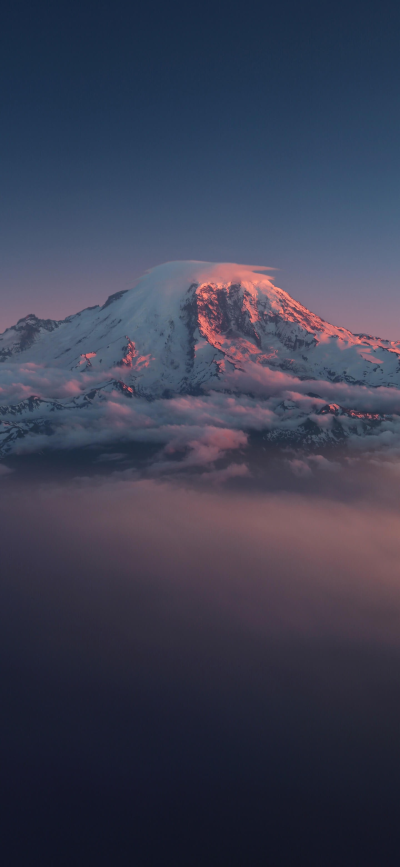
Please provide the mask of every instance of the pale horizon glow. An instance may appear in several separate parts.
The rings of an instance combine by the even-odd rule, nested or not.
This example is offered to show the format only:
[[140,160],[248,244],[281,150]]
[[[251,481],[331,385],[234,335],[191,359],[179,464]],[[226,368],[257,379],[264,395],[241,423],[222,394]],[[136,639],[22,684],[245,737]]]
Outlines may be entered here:
[[[132,289],[148,275],[157,275],[158,270],[167,266],[176,271],[177,266],[182,265],[182,277],[188,271],[195,274],[200,282],[207,279],[222,282],[228,279],[234,282],[254,279],[254,274],[260,274],[260,285],[265,280],[288,294],[294,300],[335,327],[344,328],[352,333],[367,333],[375,337],[392,340],[400,340],[400,315],[398,330],[393,330],[396,319],[396,301],[388,287],[388,300],[384,304],[385,287],[380,287],[366,307],[362,304],[355,307],[351,299],[351,291],[338,295],[334,292],[329,296],[329,274],[325,285],[322,280],[320,287],[305,284],[300,276],[297,284],[293,276],[289,286],[283,269],[270,265],[264,266],[192,259],[171,260],[144,268],[142,272],[135,274],[135,268],[131,279],[120,279],[117,267],[114,278],[111,273],[107,279],[102,274],[96,280],[96,266],[86,279],[76,277],[70,283],[66,283],[66,275],[60,274],[59,280],[55,279],[50,286],[35,286],[29,281],[29,291],[22,285],[13,289],[12,294],[6,297],[0,311],[0,333],[13,326],[21,319],[33,313],[39,318],[60,321],[90,306],[102,305],[111,294]],[[281,284],[280,288],[275,286],[276,278]],[[272,271],[276,274],[264,273]]]

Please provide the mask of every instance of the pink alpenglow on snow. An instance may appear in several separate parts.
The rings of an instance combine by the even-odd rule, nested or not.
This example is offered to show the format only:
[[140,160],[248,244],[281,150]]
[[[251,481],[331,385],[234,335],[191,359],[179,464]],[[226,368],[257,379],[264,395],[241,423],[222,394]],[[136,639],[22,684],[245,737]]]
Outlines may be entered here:
[[189,262],[170,262],[146,272],[131,290],[115,292],[101,306],[85,309],[61,321],[37,319],[32,313],[0,336],[0,455],[46,448],[66,448],[125,440],[159,442],[161,448],[174,448],[177,424],[193,460],[208,454],[212,463],[216,448],[202,439],[205,430],[231,431],[242,449],[256,430],[270,443],[290,445],[307,442],[308,446],[356,442],[372,448],[396,448],[400,431],[400,343],[350,331],[327,323],[276,286],[267,268],[227,263]]

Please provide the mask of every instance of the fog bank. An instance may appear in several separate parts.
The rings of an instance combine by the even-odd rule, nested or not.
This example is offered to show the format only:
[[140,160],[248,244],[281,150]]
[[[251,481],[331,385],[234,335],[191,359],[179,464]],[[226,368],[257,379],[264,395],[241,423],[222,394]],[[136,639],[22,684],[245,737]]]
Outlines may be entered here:
[[318,865],[390,864],[396,849],[400,659],[399,511],[392,504],[363,499],[346,501],[319,493],[248,491],[196,488],[163,481],[99,477],[63,483],[17,482],[17,475],[2,478],[0,493],[1,550],[0,631],[3,708],[2,737],[6,842],[17,864],[35,850],[42,864],[156,864],[199,865],[285,864]]

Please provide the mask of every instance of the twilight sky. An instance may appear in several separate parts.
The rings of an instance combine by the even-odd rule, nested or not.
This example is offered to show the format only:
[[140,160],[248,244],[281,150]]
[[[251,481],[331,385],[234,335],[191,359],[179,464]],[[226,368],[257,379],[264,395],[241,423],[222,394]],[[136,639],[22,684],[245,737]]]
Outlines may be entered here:
[[395,339],[400,337],[399,170],[400,134],[398,85],[400,73],[400,6],[394,2],[253,2],[237,5],[226,2],[88,2],[9,2],[2,23],[1,210],[0,329],[29,313],[60,318],[129,286],[147,268],[167,260],[193,259],[261,264],[277,268],[276,283],[323,317],[358,332],[364,330]]

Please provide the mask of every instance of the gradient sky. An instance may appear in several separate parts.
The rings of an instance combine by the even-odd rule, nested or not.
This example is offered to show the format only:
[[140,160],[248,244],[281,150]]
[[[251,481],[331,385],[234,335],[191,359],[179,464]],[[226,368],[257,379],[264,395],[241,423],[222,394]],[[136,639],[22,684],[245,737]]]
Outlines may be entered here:
[[131,286],[135,278],[147,268],[167,260],[194,259],[262,264],[277,267],[276,283],[319,314],[336,324],[393,338],[400,338],[399,155],[400,6],[394,2],[292,2],[157,2],[16,2],[6,8],[2,24],[1,238],[0,328],[6,327],[28,313],[59,318]]

